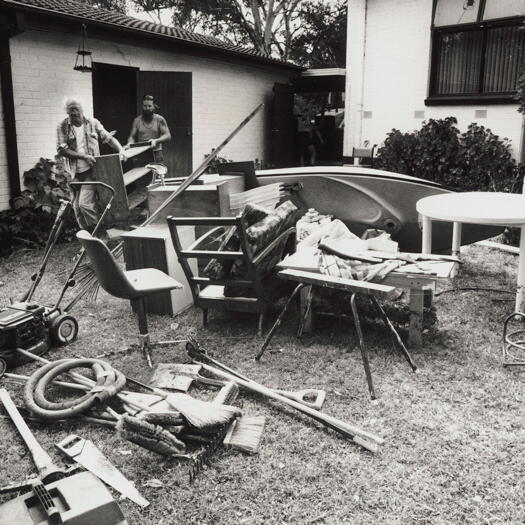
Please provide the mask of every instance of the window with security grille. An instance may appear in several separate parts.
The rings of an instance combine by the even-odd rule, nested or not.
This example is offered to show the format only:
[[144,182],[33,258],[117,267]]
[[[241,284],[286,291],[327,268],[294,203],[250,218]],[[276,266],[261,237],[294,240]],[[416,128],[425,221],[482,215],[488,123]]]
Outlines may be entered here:
[[432,60],[428,103],[441,100],[445,102],[476,100],[482,99],[488,101],[492,100],[496,102],[513,101],[518,76],[525,65],[525,0],[435,0],[434,5],[432,33]]

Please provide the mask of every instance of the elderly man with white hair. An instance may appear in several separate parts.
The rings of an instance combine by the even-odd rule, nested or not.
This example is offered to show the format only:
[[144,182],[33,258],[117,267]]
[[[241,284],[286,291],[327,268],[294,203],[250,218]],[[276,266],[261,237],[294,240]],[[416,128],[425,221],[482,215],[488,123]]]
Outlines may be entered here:
[[[103,126],[97,119],[85,117],[81,100],[71,97],[65,100],[64,107],[68,116],[57,126],[57,145],[58,155],[63,157],[65,170],[72,179],[83,182],[93,180],[92,166],[97,162],[95,157],[100,155],[99,146],[99,140],[110,145],[114,149],[123,155],[124,150],[122,146]],[[95,187],[88,185],[81,187],[80,191],[74,193],[73,206],[78,223],[81,228],[92,231],[98,220],[99,216],[96,203],[97,195]]]

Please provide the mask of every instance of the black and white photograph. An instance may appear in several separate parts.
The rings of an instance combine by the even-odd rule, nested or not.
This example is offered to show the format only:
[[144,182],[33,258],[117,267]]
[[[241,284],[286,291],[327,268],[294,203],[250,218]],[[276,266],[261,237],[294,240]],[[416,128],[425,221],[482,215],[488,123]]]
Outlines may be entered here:
[[0,525],[520,525],[525,518],[525,0],[0,0]]

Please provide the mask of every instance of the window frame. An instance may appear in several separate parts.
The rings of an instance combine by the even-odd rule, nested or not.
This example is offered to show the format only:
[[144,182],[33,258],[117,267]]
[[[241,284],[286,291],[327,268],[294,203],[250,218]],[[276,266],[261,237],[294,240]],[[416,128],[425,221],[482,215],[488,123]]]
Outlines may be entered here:
[[[431,56],[428,89],[428,96],[425,102],[426,106],[457,104],[467,105],[485,104],[517,104],[515,99],[516,91],[483,93],[483,82],[484,68],[486,61],[486,50],[488,30],[494,27],[512,27],[525,25],[525,16],[513,16],[488,20],[482,20],[487,0],[480,0],[480,4],[476,23],[457,24],[435,27],[434,20],[438,0],[433,0],[431,35]],[[480,92],[469,94],[436,94],[438,79],[439,47],[437,43],[439,37],[444,34],[450,34],[468,31],[480,31],[482,36],[482,46],[480,60],[479,83]]]

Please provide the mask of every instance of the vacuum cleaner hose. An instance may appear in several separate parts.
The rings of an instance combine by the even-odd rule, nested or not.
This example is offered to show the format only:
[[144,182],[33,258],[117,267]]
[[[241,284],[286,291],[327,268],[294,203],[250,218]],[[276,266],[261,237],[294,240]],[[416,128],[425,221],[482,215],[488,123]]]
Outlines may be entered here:
[[[24,393],[24,401],[28,409],[36,416],[46,419],[54,420],[70,418],[89,411],[95,404],[103,402],[114,396],[125,387],[126,379],[124,375],[100,359],[64,359],[52,362],[42,367],[31,375],[25,386]],[[52,402],[45,398],[45,391],[49,384],[58,376],[76,368],[91,368],[96,383],[86,394],[76,399],[58,402]]]

